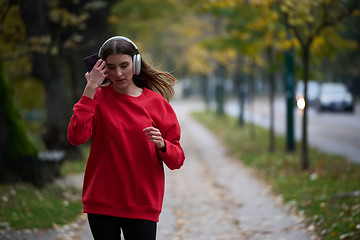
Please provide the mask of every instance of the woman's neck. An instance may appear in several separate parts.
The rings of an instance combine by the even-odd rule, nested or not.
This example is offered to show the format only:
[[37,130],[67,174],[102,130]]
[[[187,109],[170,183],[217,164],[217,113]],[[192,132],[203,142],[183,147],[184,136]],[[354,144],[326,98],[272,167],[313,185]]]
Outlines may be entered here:
[[126,88],[122,89],[115,88],[117,87],[113,85],[114,90],[121,94],[128,95],[133,97],[137,97],[141,95],[143,91],[143,89],[138,87],[134,84],[134,83],[130,85]]

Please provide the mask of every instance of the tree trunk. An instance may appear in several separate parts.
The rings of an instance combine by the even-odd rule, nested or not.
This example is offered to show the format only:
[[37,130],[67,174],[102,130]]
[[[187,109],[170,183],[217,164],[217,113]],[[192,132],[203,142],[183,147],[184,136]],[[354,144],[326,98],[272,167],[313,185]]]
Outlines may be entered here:
[[66,110],[68,106],[64,93],[64,88],[61,76],[61,61],[58,56],[50,54],[51,35],[48,21],[46,13],[46,9],[45,2],[41,0],[23,0],[21,6],[21,14],[26,30],[26,36],[28,40],[35,39],[50,39],[46,42],[36,44],[41,44],[44,49],[43,51],[34,51],[32,55],[32,75],[40,80],[44,85],[46,92],[46,111],[47,115],[43,139],[45,144],[48,149],[64,149],[69,144],[66,137],[67,129],[67,124],[69,117]]
[[255,97],[255,63],[256,62],[252,61],[251,66],[251,71],[248,76],[248,90],[249,88],[248,95],[249,115],[249,134],[250,138],[254,138],[256,134],[255,131],[254,115],[255,111],[255,107],[254,103]]
[[303,52],[302,57],[303,71],[304,91],[305,107],[303,111],[302,133],[302,138],[301,159],[301,166],[302,170],[305,170],[309,168],[308,151],[308,141],[307,136],[308,138],[307,129],[308,125],[307,112],[307,86],[309,74],[309,56],[310,44],[309,44],[302,46]]
[[268,67],[268,75],[270,91],[269,92],[269,98],[270,116],[270,120],[269,139],[269,150],[270,152],[274,152],[275,148],[275,143],[274,124],[274,103],[275,97],[274,99],[275,93],[275,79],[274,74],[271,67],[273,60],[273,50],[271,46],[270,45],[267,49]]
[[246,95],[245,89],[245,76],[241,69],[242,67],[242,56],[238,53],[236,60],[235,78],[234,81],[235,85],[236,93],[238,97],[239,114],[238,119],[238,123],[240,127],[243,127],[245,122],[244,119],[245,93]]
[[86,72],[87,71],[83,60],[86,56],[86,54],[84,53],[78,52],[74,52],[72,55],[68,54],[65,56],[66,60],[69,65],[69,69],[70,73],[71,81],[70,85],[72,89],[71,104],[73,104],[79,101],[83,93],[84,89],[86,85],[86,80],[84,76]]
[[67,127],[70,115],[70,106],[65,96],[65,90],[63,78],[61,77],[62,73],[60,67],[62,62],[52,57],[48,66],[52,69],[51,73],[54,77],[49,76],[51,80],[45,84],[46,94],[46,107],[47,117],[45,129],[43,136],[44,141],[46,145],[47,149],[66,149],[69,147],[69,143],[67,139]]
[[222,116],[224,116],[225,112],[224,110],[225,92],[225,70],[226,72],[225,66],[224,66],[221,64],[219,64],[217,69],[216,72],[216,76],[217,80],[216,85],[216,111],[217,115]]

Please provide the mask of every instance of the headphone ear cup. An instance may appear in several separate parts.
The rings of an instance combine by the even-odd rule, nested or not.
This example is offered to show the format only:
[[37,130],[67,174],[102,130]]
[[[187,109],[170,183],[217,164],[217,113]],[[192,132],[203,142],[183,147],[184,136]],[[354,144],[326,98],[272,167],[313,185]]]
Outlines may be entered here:
[[138,55],[133,55],[133,75],[136,75],[136,69],[137,69],[136,65],[136,61],[137,57],[136,56]]
[[133,56],[133,74],[135,75],[139,75],[141,70],[141,58],[140,54],[137,54]]
[[137,54],[137,58],[136,69],[136,74],[139,75],[141,70],[141,58],[140,54]]

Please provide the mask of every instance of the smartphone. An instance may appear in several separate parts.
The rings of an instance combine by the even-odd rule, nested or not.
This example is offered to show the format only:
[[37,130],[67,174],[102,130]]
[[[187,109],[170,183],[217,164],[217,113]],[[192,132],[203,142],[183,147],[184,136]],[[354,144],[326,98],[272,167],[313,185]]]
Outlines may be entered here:
[[89,56],[84,59],[86,67],[88,71],[88,72],[92,72],[91,71],[98,60],[100,59],[98,55],[96,54]]
[[[100,59],[98,55],[96,54],[89,56],[84,59],[86,67],[88,71],[88,72],[92,72],[91,71],[98,60]],[[109,80],[106,78],[105,78],[102,84],[106,84],[106,83],[111,80]]]

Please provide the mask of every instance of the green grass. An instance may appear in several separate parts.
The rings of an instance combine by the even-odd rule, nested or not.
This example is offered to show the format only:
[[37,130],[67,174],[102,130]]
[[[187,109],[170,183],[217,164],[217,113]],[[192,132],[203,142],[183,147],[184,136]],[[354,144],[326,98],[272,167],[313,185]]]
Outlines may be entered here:
[[[39,228],[41,229],[52,228],[54,224],[61,225],[67,224],[75,220],[82,213],[81,193],[81,189],[69,186],[63,187],[53,184],[49,184],[42,188],[36,187],[30,184],[21,183],[15,184],[0,184],[0,231],[5,226],[9,226],[13,229],[26,229]],[[64,162],[61,171],[62,176],[70,174],[83,173],[85,168],[86,160],[74,160]],[[89,147],[84,145],[83,150],[84,159],[88,157]]]
[[[259,176],[271,185],[274,193],[282,196],[284,202],[291,206],[299,212],[303,213],[307,224],[315,227],[317,233],[323,240],[347,239],[356,240],[360,239],[360,197],[354,197],[332,198],[335,194],[360,190],[360,165],[349,162],[343,157],[327,154],[309,147],[310,168],[305,171],[301,171],[300,156],[299,150],[289,154],[285,150],[285,138],[276,135],[276,151],[269,153],[269,133],[267,129],[252,125],[246,125],[240,128],[235,118],[227,116],[221,118],[210,112],[193,113],[195,118],[217,134],[228,150],[229,154],[241,160],[248,166],[255,169]],[[297,144],[296,149],[300,149],[301,145]]]
[[12,229],[50,228],[52,228],[54,223],[59,225],[63,225],[75,220],[82,210],[81,197],[81,190],[71,187],[67,187],[65,188],[51,184],[41,189],[35,187],[29,184],[16,184],[14,185],[0,185],[1,198],[0,201],[0,222],[9,224]]
[[88,145],[83,145],[81,149],[82,150],[82,154],[84,158],[83,160],[71,159],[67,161],[64,162],[61,167],[61,175],[64,176],[71,174],[84,173],[87,160],[87,158],[89,155],[90,150],[90,146]]

